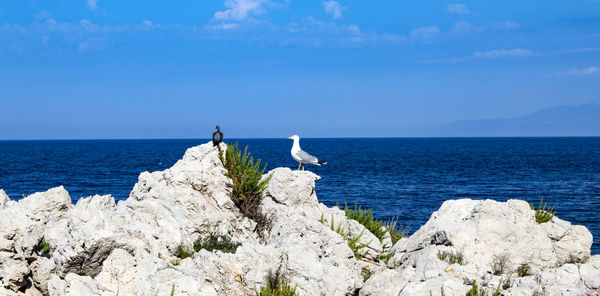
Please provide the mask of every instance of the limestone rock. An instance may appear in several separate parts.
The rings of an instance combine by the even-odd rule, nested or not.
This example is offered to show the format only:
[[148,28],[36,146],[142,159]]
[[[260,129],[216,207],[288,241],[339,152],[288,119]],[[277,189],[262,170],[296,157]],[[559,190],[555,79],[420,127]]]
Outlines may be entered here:
[[[600,289],[600,256],[590,256],[591,234],[583,226],[575,226],[556,217],[549,223],[537,224],[527,202],[513,200],[506,202],[463,200],[445,202],[415,234],[399,241],[392,247],[390,238],[386,237],[381,241],[356,221],[349,219],[339,207],[330,208],[318,202],[315,186],[320,177],[311,172],[277,168],[262,177],[272,176],[260,205],[261,211],[272,220],[271,228],[261,236],[255,231],[256,223],[242,215],[230,198],[231,182],[224,174],[217,148],[210,143],[188,149],[182,159],[165,171],[141,173],[128,199],[117,203],[111,195],[83,197],[73,205],[66,189],[59,187],[12,202],[0,189],[0,295],[168,295],[173,291],[178,295],[255,295],[255,290],[265,285],[268,275],[278,272],[302,295],[439,295],[464,295],[474,279],[492,295],[498,285],[512,287],[502,289],[502,295],[531,295],[536,291],[550,295],[591,295]],[[190,249],[195,239],[212,234],[224,235],[241,244],[233,254],[203,250],[184,260],[176,256],[179,247]],[[347,241],[360,236],[359,243],[367,246],[359,252],[365,257],[358,261]],[[503,275],[494,275],[492,264],[502,255],[506,255],[507,264]],[[451,264],[438,258],[444,252],[463,255],[464,262]],[[529,264],[533,275],[518,278],[515,269],[523,263]],[[379,258],[389,250],[395,254],[386,266]],[[42,238],[49,246],[49,252],[42,254]],[[372,275],[364,282],[363,274],[367,271]]]

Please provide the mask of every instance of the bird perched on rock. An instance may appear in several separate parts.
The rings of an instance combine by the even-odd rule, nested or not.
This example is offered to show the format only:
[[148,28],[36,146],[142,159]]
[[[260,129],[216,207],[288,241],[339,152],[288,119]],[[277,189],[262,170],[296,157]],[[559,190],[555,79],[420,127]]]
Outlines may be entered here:
[[304,164],[312,164],[320,166],[321,165],[326,164],[326,161],[319,161],[317,157],[311,155],[301,149],[299,142],[300,139],[298,135],[294,135],[287,138],[294,140],[293,145],[291,150],[291,154],[294,160],[298,161],[299,164],[298,171],[302,165],[302,170],[304,170]]
[[223,134],[220,130],[220,128],[217,124],[216,129],[216,130],[212,135],[212,140],[213,146],[217,146],[221,143],[223,138]]

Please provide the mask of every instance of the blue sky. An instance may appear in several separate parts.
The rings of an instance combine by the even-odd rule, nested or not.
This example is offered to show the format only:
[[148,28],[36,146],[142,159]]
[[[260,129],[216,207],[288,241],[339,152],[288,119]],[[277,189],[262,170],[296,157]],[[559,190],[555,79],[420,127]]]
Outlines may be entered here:
[[458,120],[517,116],[549,107],[600,102],[600,0],[544,1],[358,1],[354,0],[302,1],[233,0],[215,1],[118,1],[96,0],[48,1],[0,1],[0,139],[131,138],[206,138],[218,123],[229,137],[286,137],[294,133],[309,137],[386,136],[418,136],[423,130]]

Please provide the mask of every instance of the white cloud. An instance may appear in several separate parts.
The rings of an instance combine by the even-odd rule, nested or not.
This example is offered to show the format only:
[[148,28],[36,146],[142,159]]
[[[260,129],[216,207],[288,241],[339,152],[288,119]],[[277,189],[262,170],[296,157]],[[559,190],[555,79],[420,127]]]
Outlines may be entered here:
[[457,21],[453,26],[451,30],[452,32],[457,33],[473,33],[486,31],[484,27],[477,26],[465,21]]
[[557,73],[556,74],[556,75],[561,76],[586,76],[598,73],[600,73],[600,69],[596,67],[590,67],[586,68],[576,68],[561,72]]
[[98,0],[87,0],[87,4],[90,9],[95,10],[97,8],[97,4]]
[[214,19],[218,21],[241,21],[251,16],[260,14],[264,12],[263,4],[267,2],[260,0],[226,0],[225,5],[228,9],[223,11],[219,11],[214,14]]
[[485,59],[503,58],[510,57],[527,57],[535,55],[532,51],[525,49],[511,49],[507,50],[501,49],[503,50],[494,50],[483,52],[475,52],[472,58]]
[[466,15],[470,14],[470,11],[465,5],[461,4],[452,4],[448,5],[448,12],[452,14],[461,15]]
[[440,31],[438,27],[436,26],[427,26],[429,27],[424,27],[416,28],[410,31],[410,37],[426,39],[431,38],[437,35]]
[[337,1],[333,0],[328,0],[330,1],[326,1],[322,2],[324,8],[326,12],[330,14],[334,19],[338,19],[342,17],[342,12],[345,8],[340,5]]

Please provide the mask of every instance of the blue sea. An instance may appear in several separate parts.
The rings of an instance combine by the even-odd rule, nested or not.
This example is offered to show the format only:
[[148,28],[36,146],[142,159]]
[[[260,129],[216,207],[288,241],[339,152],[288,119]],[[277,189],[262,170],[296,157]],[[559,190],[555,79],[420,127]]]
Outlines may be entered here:
[[[397,218],[400,224],[415,232],[445,200],[462,198],[506,200],[511,199],[523,199],[537,204],[542,197],[551,205],[556,207],[558,217],[587,227],[594,236],[593,254],[600,254],[600,137],[586,138],[392,138],[370,139],[301,139],[301,148],[329,162],[324,167],[306,167],[323,177],[317,184],[318,199],[329,206],[348,203],[373,208],[376,217],[383,219]],[[140,172],[164,170],[181,158],[187,148],[207,142],[203,139],[184,140],[94,140],[44,141],[0,141],[0,185],[12,199],[62,185],[69,191],[74,202],[80,198],[95,194],[111,194],[118,200],[126,199]],[[284,166],[295,169],[297,165],[289,154],[292,142],[286,139],[225,139],[248,147],[253,156],[267,162],[269,169]]]

